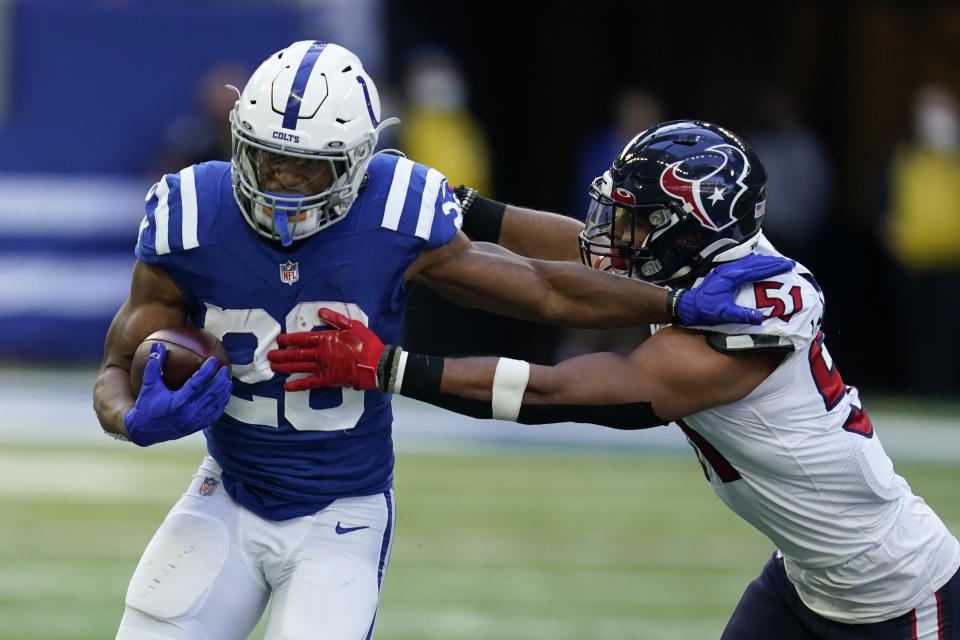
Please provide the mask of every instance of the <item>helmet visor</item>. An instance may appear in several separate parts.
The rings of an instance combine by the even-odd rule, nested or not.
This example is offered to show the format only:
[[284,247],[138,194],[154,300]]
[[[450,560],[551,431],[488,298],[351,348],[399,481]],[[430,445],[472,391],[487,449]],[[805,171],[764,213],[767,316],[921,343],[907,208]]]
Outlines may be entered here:
[[585,227],[581,235],[581,254],[586,264],[600,270],[610,270],[625,274],[628,269],[629,252],[635,241],[635,228],[633,208],[616,201],[604,193],[604,186],[607,182],[606,175],[597,178],[591,186],[589,194],[591,198],[585,222]]

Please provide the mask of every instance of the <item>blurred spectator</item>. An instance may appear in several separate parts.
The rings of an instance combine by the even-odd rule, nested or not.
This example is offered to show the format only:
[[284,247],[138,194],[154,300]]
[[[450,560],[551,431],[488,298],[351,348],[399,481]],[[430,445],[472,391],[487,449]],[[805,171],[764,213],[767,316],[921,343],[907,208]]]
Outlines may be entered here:
[[[415,51],[407,60],[402,77],[406,103],[401,115],[402,125],[396,128],[399,149],[409,156],[444,173],[451,185],[468,184],[480,192],[493,198],[491,155],[488,139],[480,123],[468,109],[469,95],[467,82],[459,64],[450,54],[436,46],[429,45]],[[425,353],[462,355],[497,352],[535,362],[550,362],[556,346],[557,327],[521,321],[455,305],[430,290],[419,287],[413,290],[407,306],[404,343]]]
[[237,98],[237,93],[224,85],[231,85],[242,91],[250,72],[241,65],[226,62],[209,67],[200,77],[196,90],[194,110],[180,115],[164,127],[158,151],[147,168],[148,174],[155,179],[166,173],[176,172],[187,166],[211,160],[229,161],[231,156],[231,140],[228,116]]
[[434,46],[429,46],[414,53],[407,63],[403,76],[403,82],[406,104],[402,117],[403,126],[398,132],[399,146],[404,153],[420,162],[443,171],[452,185],[467,184],[492,197],[491,163],[489,143],[481,125],[468,109],[468,89],[458,62],[446,52]]
[[635,86],[625,86],[617,92],[614,100],[610,107],[610,118],[604,126],[590,135],[578,155],[572,205],[568,215],[584,220],[589,205],[588,188],[594,179],[610,168],[611,158],[615,158],[628,142],[641,131],[654,124],[665,120],[664,109],[661,100],[654,92]]
[[[664,108],[660,98],[654,92],[635,86],[625,86],[617,92],[611,107],[611,119],[607,125],[594,132],[587,140],[578,157],[577,173],[575,179],[572,210],[568,214],[581,220],[585,218],[590,200],[587,194],[589,186],[595,178],[610,168],[611,159],[618,156],[626,144],[642,131],[652,125],[665,120]],[[650,333],[647,326],[609,330],[560,328],[561,338],[553,361],[559,361],[587,353],[606,352],[629,354]]]
[[818,240],[833,201],[832,161],[821,139],[804,120],[795,97],[783,87],[767,86],[761,90],[756,100],[758,128],[746,134],[745,138],[763,160],[768,176],[766,191],[767,199],[764,233],[781,252],[807,262],[817,255]]
[[938,394],[957,393],[960,389],[960,334],[957,330],[957,318],[960,314],[960,107],[956,96],[944,86],[929,85],[918,89],[913,102],[913,135],[894,152],[888,173],[889,193],[885,242],[896,267],[895,288],[901,320],[897,326],[907,386],[915,391]]

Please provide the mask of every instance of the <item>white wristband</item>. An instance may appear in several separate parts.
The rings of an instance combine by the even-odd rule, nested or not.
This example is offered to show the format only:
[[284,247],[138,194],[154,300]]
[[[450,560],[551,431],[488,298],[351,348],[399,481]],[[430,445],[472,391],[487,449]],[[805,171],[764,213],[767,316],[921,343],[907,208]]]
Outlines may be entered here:
[[400,393],[402,386],[403,379],[408,357],[408,352],[404,351],[401,351],[397,371],[392,381],[392,388],[387,389],[387,393]]
[[497,364],[492,387],[492,418],[497,419],[515,421],[519,414],[525,390],[529,380],[530,367],[528,362],[506,358],[500,358]]

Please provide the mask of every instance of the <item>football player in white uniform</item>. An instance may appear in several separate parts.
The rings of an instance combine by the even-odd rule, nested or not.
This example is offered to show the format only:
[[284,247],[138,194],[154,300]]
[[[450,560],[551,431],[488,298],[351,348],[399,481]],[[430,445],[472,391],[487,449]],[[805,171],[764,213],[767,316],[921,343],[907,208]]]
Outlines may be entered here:
[[[844,383],[825,346],[821,329],[825,298],[812,274],[798,263],[792,271],[741,288],[736,301],[765,313],[761,326],[735,324],[695,328],[662,325],[631,354],[594,353],[545,367],[497,357],[450,359],[421,356],[384,344],[364,326],[325,310],[320,313],[340,330],[295,334],[282,341],[302,348],[268,354],[278,372],[314,372],[313,384],[371,388],[356,372],[378,366],[377,386],[386,393],[400,393],[476,417],[513,420],[528,424],[574,421],[632,430],[674,422],[687,435],[715,492],[729,507],[773,541],[777,549],[757,579],[746,590],[723,634],[724,639],[960,639],[960,544],[933,510],[895,472],[855,388]],[[726,262],[749,254],[780,255],[760,232],[765,209],[765,170],[753,151],[731,131],[705,122],[679,121],[657,125],[637,135],[591,188],[592,205],[585,225],[477,198],[474,192],[463,193],[469,229],[520,253],[541,256],[579,241],[583,260],[593,266],[657,284],[689,285]]]

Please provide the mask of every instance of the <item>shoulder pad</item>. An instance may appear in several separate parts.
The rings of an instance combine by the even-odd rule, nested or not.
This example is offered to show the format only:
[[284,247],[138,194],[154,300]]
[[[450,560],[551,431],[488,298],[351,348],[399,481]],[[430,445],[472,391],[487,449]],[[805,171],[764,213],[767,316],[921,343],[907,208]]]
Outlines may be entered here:
[[[816,335],[822,323],[824,306],[823,294],[807,269],[798,263],[792,271],[774,276],[765,280],[746,284],[741,287],[735,298],[735,304],[747,308],[760,310],[765,316],[761,325],[751,325],[735,323],[712,326],[688,327],[710,334],[718,334],[740,338],[729,345],[720,340],[721,351],[732,348],[735,352],[758,347],[745,342],[745,336],[769,336],[777,342],[789,342],[795,350],[803,350]],[[771,343],[762,342],[762,347],[768,349]]]
[[382,228],[413,238],[427,248],[434,248],[446,244],[456,235],[462,224],[462,216],[459,203],[452,190],[448,188],[446,178],[437,170],[396,155],[383,154],[375,156],[368,168],[369,180],[360,208],[364,210],[363,217]]
[[765,334],[747,334],[735,335],[710,332],[705,334],[708,345],[719,352],[729,354],[753,351],[792,352],[794,347],[790,340],[784,336]]
[[176,254],[194,249],[209,240],[210,229],[217,214],[221,183],[225,179],[229,179],[230,164],[225,162],[210,162],[187,167],[177,173],[166,175],[148,191],[145,200],[145,215],[141,223],[137,247],[137,257],[144,260],[169,254]]

